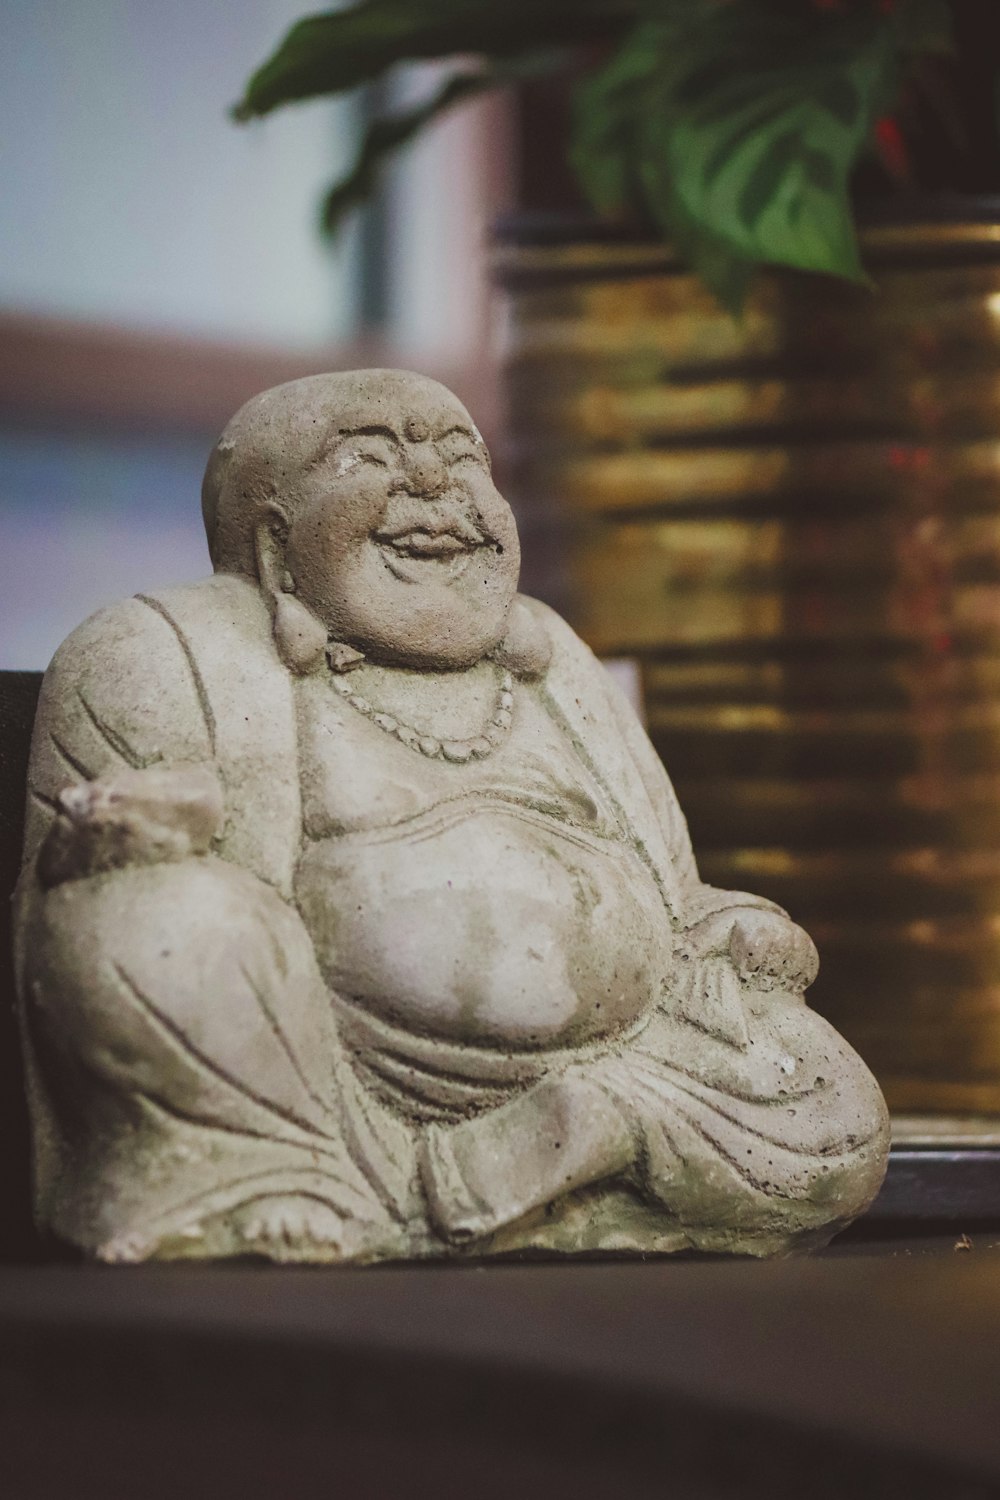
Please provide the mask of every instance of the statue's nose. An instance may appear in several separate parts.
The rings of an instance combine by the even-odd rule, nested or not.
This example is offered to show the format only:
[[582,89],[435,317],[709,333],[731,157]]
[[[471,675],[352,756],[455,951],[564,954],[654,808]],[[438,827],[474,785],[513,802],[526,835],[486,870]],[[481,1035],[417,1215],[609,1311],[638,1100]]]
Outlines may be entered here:
[[408,486],[415,494],[431,498],[440,494],[446,486],[447,478],[447,468],[433,449],[428,448],[421,452],[412,454],[406,467],[406,475]]

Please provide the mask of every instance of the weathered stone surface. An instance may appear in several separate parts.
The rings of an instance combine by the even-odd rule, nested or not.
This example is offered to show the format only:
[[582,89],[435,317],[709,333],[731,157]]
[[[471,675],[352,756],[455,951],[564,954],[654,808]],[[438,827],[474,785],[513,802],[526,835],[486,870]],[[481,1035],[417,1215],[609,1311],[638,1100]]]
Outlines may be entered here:
[[702,885],[672,787],[637,721],[592,655],[552,611],[516,593],[520,551],[511,512],[493,485],[486,448],[464,408],[438,384],[408,373],[375,370],[306,379],[262,394],[237,413],[210,459],[203,499],[215,577],[117,605],[89,619],[59,650],[45,678],[33,745],[25,861],[17,902],[19,982],[34,1129],[37,1219],[49,1233],[105,1261],[256,1255],[289,1262],[557,1252],[708,1250],[764,1256],[818,1243],[864,1209],[879,1187],[888,1150],[885,1105],[866,1067],[802,998],[818,962],[809,936],[767,901]]

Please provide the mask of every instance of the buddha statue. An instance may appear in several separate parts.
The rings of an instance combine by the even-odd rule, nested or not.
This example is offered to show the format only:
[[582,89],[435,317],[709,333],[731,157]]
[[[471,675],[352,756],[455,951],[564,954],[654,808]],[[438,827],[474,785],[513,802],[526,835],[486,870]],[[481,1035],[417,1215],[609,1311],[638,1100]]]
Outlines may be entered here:
[[376,369],[299,379],[248,401],[225,430],[208,464],[202,500],[214,576],[138,597],[95,614],[60,647],[44,679],[32,749],[25,859],[16,899],[18,986],[32,1117],[36,1219],[47,1236],[103,1262],[240,1257],[331,1263],[494,1255],[702,1251],[764,1256],[820,1245],[870,1204],[885,1171],[889,1125],[881,1093],[862,1061],[802,999],[818,964],[810,937],[768,900],[703,885],[673,789],[637,718],[601,664],[552,610],[518,593],[519,539],[475,423],[448,390],[416,374]]

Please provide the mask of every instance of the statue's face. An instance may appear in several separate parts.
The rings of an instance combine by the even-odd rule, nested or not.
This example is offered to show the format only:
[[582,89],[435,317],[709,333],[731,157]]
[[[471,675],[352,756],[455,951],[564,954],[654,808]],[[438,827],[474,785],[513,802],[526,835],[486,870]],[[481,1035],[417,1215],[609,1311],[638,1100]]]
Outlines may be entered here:
[[300,496],[285,556],[299,597],[327,624],[334,638],[353,644],[375,660],[443,669],[463,668],[479,660],[503,638],[517,583],[521,557],[513,515],[493,484],[486,447],[461,405],[438,385],[413,378],[399,386],[398,399],[375,403],[360,396],[348,410],[338,405],[337,430],[320,461],[298,477]]

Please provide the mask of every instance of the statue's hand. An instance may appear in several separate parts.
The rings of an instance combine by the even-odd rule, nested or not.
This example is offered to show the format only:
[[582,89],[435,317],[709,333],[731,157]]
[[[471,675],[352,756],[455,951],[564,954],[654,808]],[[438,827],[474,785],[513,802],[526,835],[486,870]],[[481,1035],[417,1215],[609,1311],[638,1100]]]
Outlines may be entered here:
[[800,993],[814,981],[818,972],[819,962],[815,946],[807,933],[783,914],[776,911],[743,906],[715,913],[688,931],[684,951],[688,957],[729,956],[740,978],[762,989],[778,988]]
[[170,862],[207,852],[223,821],[223,792],[216,773],[204,765],[126,769],[107,777],[71,785],[60,793],[56,818],[43,843],[38,856],[38,877],[45,887],[130,865]]
[[814,943],[805,931],[786,917],[773,912],[741,909],[733,925],[729,945],[730,955],[741,978],[763,988],[780,988],[800,993],[813,983],[818,972],[819,960]]

